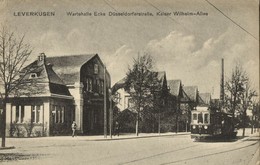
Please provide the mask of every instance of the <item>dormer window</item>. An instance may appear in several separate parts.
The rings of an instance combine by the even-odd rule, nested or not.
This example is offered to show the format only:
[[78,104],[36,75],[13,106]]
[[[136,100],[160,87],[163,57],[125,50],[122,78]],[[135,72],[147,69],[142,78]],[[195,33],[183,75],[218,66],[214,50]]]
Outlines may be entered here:
[[37,78],[37,74],[35,73],[31,73],[29,78],[32,79]]

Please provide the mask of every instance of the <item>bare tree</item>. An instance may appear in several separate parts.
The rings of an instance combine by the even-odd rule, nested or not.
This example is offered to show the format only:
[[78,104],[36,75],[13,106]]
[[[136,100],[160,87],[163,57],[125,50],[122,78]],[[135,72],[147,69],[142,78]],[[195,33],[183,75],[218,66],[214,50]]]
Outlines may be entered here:
[[[235,68],[232,72],[232,75],[230,80],[229,80],[225,83],[226,91],[227,91],[225,97],[225,106],[232,114],[233,120],[237,119],[239,123],[243,128],[243,137],[245,133],[245,131],[247,114],[246,112],[251,105],[252,99],[253,97],[257,95],[255,90],[251,88],[249,79],[245,70],[238,64],[237,64]],[[240,122],[238,118],[235,118],[235,114],[242,116],[241,120]]]
[[5,134],[6,124],[6,102],[12,92],[16,90],[18,86],[22,84],[23,76],[27,75],[26,74],[26,73],[21,74],[20,70],[21,71],[32,52],[30,45],[25,43],[24,38],[26,36],[18,37],[15,33],[15,32],[9,30],[9,28],[5,26],[2,26],[0,30],[0,83],[3,87],[3,88],[0,92],[2,103],[3,108],[2,117],[2,128],[1,132],[2,138],[2,142],[1,146],[5,148],[5,140],[6,132]]
[[252,103],[252,98],[256,96],[257,96],[256,91],[250,87],[249,81],[248,83],[247,81],[244,85],[243,92],[241,94],[241,108],[242,120],[243,132],[242,136],[245,136],[246,118],[247,118],[247,110],[251,107]]
[[235,117],[236,109],[238,109],[240,102],[240,97],[244,90],[244,84],[248,81],[248,77],[247,77],[245,72],[240,65],[237,64],[232,72],[232,74],[231,79],[227,80],[225,84],[226,92],[225,98],[226,102],[225,101],[225,106],[232,114],[233,120]]
[[252,118],[252,126],[251,133],[252,135],[255,131],[256,133],[256,128],[259,132],[259,127],[260,115],[259,102],[258,98],[256,102],[256,100],[253,101],[252,114],[253,115]]
[[127,74],[125,84],[125,90],[130,94],[131,100],[133,104],[132,108],[136,113],[137,114],[136,119],[136,134],[138,137],[139,131],[139,124],[140,116],[145,109],[150,108],[153,104],[154,97],[152,92],[156,91],[156,88],[159,88],[159,81],[156,75],[152,73],[153,63],[151,56],[147,55],[142,55],[144,56],[138,56],[135,60],[134,58],[134,63],[132,68],[130,68]]

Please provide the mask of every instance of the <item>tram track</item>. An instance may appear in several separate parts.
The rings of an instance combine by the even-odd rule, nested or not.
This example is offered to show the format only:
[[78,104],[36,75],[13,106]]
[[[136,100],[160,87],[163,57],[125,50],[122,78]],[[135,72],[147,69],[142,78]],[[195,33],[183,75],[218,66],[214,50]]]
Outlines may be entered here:
[[199,146],[199,144],[194,145],[190,146],[177,149],[165,152],[163,152],[155,154],[148,156],[138,159],[132,160],[127,162],[119,163],[119,165],[123,165],[133,163],[144,160],[148,159],[153,158],[167,154],[173,153],[176,152],[181,151],[195,147]]
[[[217,152],[206,154],[204,154],[197,156],[192,157],[179,160],[162,163],[159,165],[163,165],[179,163],[192,160],[203,158],[215,155],[224,154],[226,153],[235,151],[250,147],[257,145],[258,142],[259,144],[259,139],[254,139],[258,141],[244,146],[233,148],[235,149],[228,149],[226,148],[230,148],[230,146],[227,146],[221,149],[225,149],[224,151]],[[134,163],[137,163],[143,161],[148,160],[152,158],[163,156],[167,154],[171,154],[172,153],[186,150],[197,147],[198,146],[202,146],[199,144],[206,144],[204,143],[196,143],[196,145],[189,146],[178,149],[177,149],[170,151],[160,153],[152,155],[137,159],[126,162],[120,163],[118,164],[122,165]],[[242,140],[238,140],[237,142],[233,143],[235,145],[242,144],[246,141]],[[216,148],[213,148],[209,150],[213,150]]]
[[[179,160],[173,161],[162,163],[159,165],[165,165],[179,163],[193,160],[207,157],[215,155],[224,154],[226,153],[235,151],[250,147],[252,147],[258,144],[259,146],[259,139],[258,141],[245,146],[238,147],[233,149],[226,150],[218,152],[211,153],[207,154],[203,154],[199,156],[196,156],[192,157]],[[258,149],[257,147],[256,151]],[[256,152],[255,150],[254,154]]]

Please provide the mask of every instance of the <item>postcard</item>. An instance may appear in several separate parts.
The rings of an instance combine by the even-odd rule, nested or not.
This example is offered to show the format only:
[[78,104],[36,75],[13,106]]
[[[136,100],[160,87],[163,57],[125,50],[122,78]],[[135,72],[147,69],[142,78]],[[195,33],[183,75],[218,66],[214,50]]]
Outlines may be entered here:
[[259,128],[260,124],[259,107],[259,0],[228,1],[220,0],[100,0],[93,1],[89,0],[0,0],[0,81],[1,85],[0,124],[2,140],[0,151],[0,162],[4,164],[204,164],[259,164]]

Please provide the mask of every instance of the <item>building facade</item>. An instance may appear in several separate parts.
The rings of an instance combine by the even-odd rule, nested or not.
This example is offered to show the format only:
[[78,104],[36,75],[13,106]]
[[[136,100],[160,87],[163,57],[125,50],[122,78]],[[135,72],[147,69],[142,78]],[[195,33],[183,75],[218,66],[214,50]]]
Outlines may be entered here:
[[[146,132],[157,132],[160,128],[160,119],[166,108],[168,96],[168,92],[166,74],[163,70],[163,72],[152,72],[152,76],[158,81],[158,87],[156,90],[152,91],[153,102],[149,104],[149,108],[148,106],[142,109],[142,122],[141,131]],[[136,109],[135,111],[136,106],[129,93],[124,89],[125,83],[126,78],[123,78],[123,79],[119,81],[113,86],[112,91],[113,95],[117,98],[117,102],[115,103],[115,107],[121,112],[121,116],[123,116],[123,120],[120,124],[124,127],[125,130],[132,130],[136,128],[133,128],[136,117]],[[132,120],[134,115],[134,120],[130,121],[130,119]],[[120,121],[120,116],[119,119]]]
[[27,66],[22,70],[21,74],[26,74],[23,76],[23,82],[8,100],[6,107],[6,121],[7,125],[6,130],[7,135],[12,136],[25,136],[23,137],[35,136],[67,135],[71,133],[71,125],[73,121],[76,121],[78,133],[85,134],[99,134],[103,133],[102,125],[104,125],[104,98],[107,100],[104,95],[104,90],[108,90],[110,87],[110,77],[101,60],[97,54],[89,55],[80,55],[53,57],[46,57],[43,53],[39,55],[37,60]]

